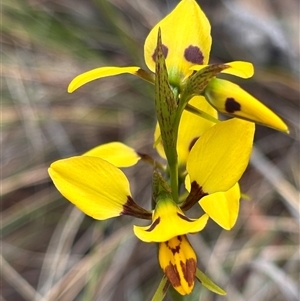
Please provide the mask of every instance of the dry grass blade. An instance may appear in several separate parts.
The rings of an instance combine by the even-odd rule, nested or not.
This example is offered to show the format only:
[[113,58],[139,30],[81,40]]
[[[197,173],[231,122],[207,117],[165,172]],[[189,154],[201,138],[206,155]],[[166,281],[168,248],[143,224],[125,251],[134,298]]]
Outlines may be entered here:
[[53,285],[50,291],[45,294],[44,299],[48,301],[59,301],[65,300],[64,295],[72,292],[72,296],[76,296],[79,292],[89,280],[92,276],[89,272],[89,270],[99,263],[106,256],[119,244],[128,238],[128,227],[126,227],[121,229],[114,233],[111,238],[106,239],[103,243],[96,246],[92,253],[86,256],[76,263],[72,267],[58,282]]
[[38,294],[36,290],[14,269],[13,268],[1,255],[0,262],[1,260],[2,269],[2,273],[3,279],[9,283],[24,299],[30,301],[34,300],[35,297],[38,296],[38,300],[43,301],[45,301],[42,296]]
[[299,288],[294,280],[291,279],[287,274],[282,272],[282,270],[272,263],[267,261],[268,260],[257,259],[251,263],[251,266],[255,269],[271,278],[276,284],[281,291],[286,300],[295,301],[300,300],[298,299],[299,295]]
[[[57,281],[64,275],[71,252],[71,248],[73,243],[74,238],[77,233],[79,227],[85,215],[75,207],[70,210],[67,210],[62,217],[55,230],[50,241],[46,254],[39,279],[38,291],[43,295],[50,290]],[[36,300],[38,301],[38,297]]]
[[293,215],[300,221],[300,192],[296,190],[296,189],[291,183],[286,180],[281,172],[278,167],[270,162],[257,147],[254,147],[252,152],[251,161],[252,164],[264,177],[282,197],[291,213]]
[[5,195],[10,193],[21,188],[27,187],[32,185],[36,185],[50,180],[47,172],[47,168],[44,164],[43,166],[37,166],[33,168],[17,174],[3,180],[1,184],[1,195]]

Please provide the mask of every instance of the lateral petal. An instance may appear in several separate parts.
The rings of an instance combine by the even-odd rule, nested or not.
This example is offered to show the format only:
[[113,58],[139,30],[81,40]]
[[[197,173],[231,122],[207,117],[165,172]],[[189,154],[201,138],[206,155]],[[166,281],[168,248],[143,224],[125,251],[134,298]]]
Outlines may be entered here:
[[[212,79],[204,92],[205,97],[210,103],[213,106],[220,112],[245,119],[285,132],[289,132],[287,125],[276,114],[254,97],[239,86],[229,81],[221,79]],[[231,70],[229,68],[225,70]]]
[[73,92],[80,87],[90,82],[100,78],[113,76],[121,74],[127,73],[139,76],[138,71],[141,70],[140,67],[118,67],[109,66],[105,67],[102,67],[94,69],[91,70],[83,73],[75,77],[70,83],[68,87],[68,93],[72,93]]
[[[254,72],[254,68],[252,63],[244,61],[235,61],[231,62],[225,63],[223,64],[230,67],[231,68],[227,68],[221,71],[221,73],[224,73],[234,75],[243,78],[249,78],[253,76]],[[190,69],[196,71],[198,71],[206,67],[208,65],[195,65],[190,68]]]
[[140,160],[140,156],[138,155],[134,149],[120,142],[112,142],[104,144],[103,144],[96,147],[83,154],[83,156],[98,157],[103,159],[116,166],[117,167],[129,167],[134,165]]
[[238,216],[240,199],[240,192],[239,185],[237,182],[232,188],[225,192],[218,192],[208,195],[204,196],[199,202],[199,203],[202,208],[209,216],[212,219],[223,228],[229,231],[235,224]]
[[60,193],[87,215],[99,220],[103,220],[123,214],[124,209],[128,202],[133,202],[130,191],[128,180],[122,171],[113,165],[102,159],[95,157],[80,156],[59,160],[52,163],[48,171],[50,176]]
[[187,170],[189,174],[191,183],[196,182],[202,189],[205,193],[210,194],[216,192],[224,192],[230,189],[240,179],[248,164],[252,147],[255,127],[253,123],[235,118],[218,123],[206,131],[197,141],[191,151],[187,161]]
[[245,79],[252,77],[254,73],[254,68],[252,63],[244,61],[232,61],[234,62],[225,63],[225,65],[227,65],[231,67],[232,68],[228,68],[221,71],[223,73],[234,75]]

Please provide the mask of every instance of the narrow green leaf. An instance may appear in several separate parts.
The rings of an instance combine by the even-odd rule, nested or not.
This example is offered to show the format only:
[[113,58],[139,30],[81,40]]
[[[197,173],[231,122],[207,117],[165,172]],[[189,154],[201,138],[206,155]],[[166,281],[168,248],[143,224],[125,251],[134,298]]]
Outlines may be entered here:
[[164,275],[151,301],[162,301],[164,298],[167,292],[170,285],[169,281],[168,280]]
[[226,292],[218,286],[210,279],[201,271],[197,268],[196,274],[196,278],[199,280],[202,285],[211,291],[220,295],[226,295]]

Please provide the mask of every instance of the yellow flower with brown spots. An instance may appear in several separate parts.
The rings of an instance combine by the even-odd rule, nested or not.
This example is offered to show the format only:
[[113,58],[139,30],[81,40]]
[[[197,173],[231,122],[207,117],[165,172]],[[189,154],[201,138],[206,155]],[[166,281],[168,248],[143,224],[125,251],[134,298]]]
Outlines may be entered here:
[[[116,142],[103,145],[92,150],[83,155],[59,160],[50,165],[49,174],[58,190],[71,202],[87,215],[99,220],[103,220],[122,215],[127,215],[152,221],[149,226],[133,226],[134,233],[141,240],[148,243],[153,242],[160,244],[159,261],[170,283],[182,294],[188,293],[192,290],[194,270],[191,264],[195,258],[185,237],[186,234],[193,234],[202,230],[205,226],[209,216],[226,229],[230,229],[235,222],[238,210],[236,199],[240,195],[236,191],[236,185],[246,168],[249,161],[253,141],[254,129],[255,124],[234,118],[217,124],[209,128],[194,145],[187,159],[187,172],[191,184],[190,193],[185,201],[181,204],[174,203],[170,189],[166,183],[158,176],[156,184],[157,188],[154,196],[155,206],[151,212],[139,206],[131,195],[129,181],[119,167],[124,166],[131,166],[137,163],[141,156],[131,148],[121,143]],[[192,219],[185,215],[185,211],[191,208],[198,201],[206,213],[196,219]],[[179,273],[176,279],[171,271],[171,266]],[[177,245],[179,253],[172,254],[172,248]],[[178,237],[183,240],[178,244]],[[180,279],[180,285],[177,284]]]
[[[144,49],[144,56],[146,64],[150,72],[136,66],[122,67],[108,66],[94,69],[81,74],[74,78],[69,85],[68,92],[71,93],[80,87],[96,79],[127,73],[132,74],[154,84],[155,80],[155,73],[157,39],[158,31],[160,28],[162,39],[162,48],[164,53],[170,86],[174,88],[182,95],[192,77],[195,73],[203,71],[208,65],[212,40],[210,32],[211,28],[208,20],[203,12],[195,0],[182,0],[167,16],[154,26],[145,40]],[[201,89],[199,93],[204,95],[207,101],[220,112],[262,124],[284,132],[288,132],[288,127],[278,116],[265,106],[261,102],[238,86],[228,81],[217,79],[213,79],[208,85],[205,90]],[[221,72],[237,76],[243,78],[248,78],[252,76],[254,72],[253,66],[250,62],[237,61],[218,65],[223,67],[217,73]]]

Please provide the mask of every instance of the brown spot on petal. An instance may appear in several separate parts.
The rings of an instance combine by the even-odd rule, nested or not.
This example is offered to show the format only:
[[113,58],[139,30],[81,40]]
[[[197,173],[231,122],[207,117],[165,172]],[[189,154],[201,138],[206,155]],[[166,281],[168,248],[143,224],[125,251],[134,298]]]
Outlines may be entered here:
[[184,211],[187,211],[203,197],[206,195],[208,195],[208,193],[204,192],[201,186],[195,181],[194,180],[191,184],[191,189],[189,194],[187,198],[183,204],[179,207]]
[[177,269],[176,265],[171,264],[171,261],[170,263],[165,269],[165,274],[172,285],[174,287],[180,286],[181,284],[180,280],[180,276]]
[[233,112],[239,111],[241,110],[241,106],[240,103],[239,103],[233,98],[227,98],[225,102],[225,108],[226,112],[231,113],[235,113]]
[[184,276],[185,280],[186,280],[190,288],[193,284],[194,284],[196,271],[196,261],[192,258],[188,259],[187,259],[186,263],[182,262],[182,261],[180,262],[181,266]]
[[160,217],[158,217],[151,225],[151,226],[145,231],[150,232],[155,229],[155,228],[160,222]]
[[[163,54],[166,60],[168,54],[168,50],[167,46],[166,46],[163,44],[161,45],[162,47]],[[157,50],[157,48],[156,48],[152,56],[153,61],[156,62]]]
[[180,251],[180,247],[182,239],[179,239],[179,237],[177,237],[179,241],[177,246],[173,247],[170,246],[168,241],[166,242],[165,243],[168,249],[172,252],[173,256],[177,253],[181,252]]
[[199,47],[190,45],[189,47],[185,49],[184,54],[185,59],[190,62],[194,64],[203,64],[203,61],[204,57]]
[[146,219],[151,220],[152,218],[152,212],[148,211],[141,207],[137,204],[135,202],[132,198],[131,196],[127,196],[127,200],[125,204],[123,205],[123,209],[120,213],[120,215],[127,215],[132,216],[138,218]]

